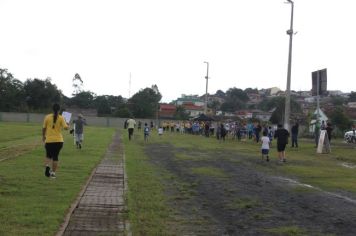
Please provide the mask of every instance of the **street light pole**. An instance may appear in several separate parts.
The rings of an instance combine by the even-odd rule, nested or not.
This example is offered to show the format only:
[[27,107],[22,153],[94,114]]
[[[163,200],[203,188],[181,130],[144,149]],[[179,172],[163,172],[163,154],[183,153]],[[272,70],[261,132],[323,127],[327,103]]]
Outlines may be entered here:
[[290,122],[289,124],[290,116],[290,108],[291,110],[290,103],[290,93],[291,77],[291,73],[292,55],[292,51],[293,31],[293,24],[294,6],[294,2],[291,0],[287,0],[291,5],[291,12],[290,29],[286,31],[289,36],[289,50],[288,63],[287,82],[286,95],[285,104],[285,108],[284,125],[285,129],[290,130]]
[[204,114],[207,114],[207,110],[208,96],[208,82],[209,76],[208,78],[209,72],[209,62],[203,62],[207,64],[207,73],[205,79],[206,77],[206,88],[205,99]]

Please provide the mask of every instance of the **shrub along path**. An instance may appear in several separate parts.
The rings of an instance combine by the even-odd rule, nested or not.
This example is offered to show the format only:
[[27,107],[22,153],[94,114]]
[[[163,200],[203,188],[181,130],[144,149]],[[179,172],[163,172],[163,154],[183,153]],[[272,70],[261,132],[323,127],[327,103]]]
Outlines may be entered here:
[[58,233],[58,235],[120,235],[125,234],[125,204],[124,200],[125,182],[125,176],[123,154],[123,147],[121,143],[119,131],[117,132],[103,159],[94,171],[85,188],[81,193],[79,198],[72,208],[66,219],[66,222]]

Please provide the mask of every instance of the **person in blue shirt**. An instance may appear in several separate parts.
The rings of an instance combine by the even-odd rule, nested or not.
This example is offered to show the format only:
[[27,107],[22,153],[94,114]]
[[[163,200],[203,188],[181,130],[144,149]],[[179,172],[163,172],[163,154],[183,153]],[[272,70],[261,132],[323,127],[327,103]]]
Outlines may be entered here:
[[143,131],[144,131],[144,141],[147,142],[148,142],[148,138],[150,133],[150,129],[147,124],[148,123],[145,123]]

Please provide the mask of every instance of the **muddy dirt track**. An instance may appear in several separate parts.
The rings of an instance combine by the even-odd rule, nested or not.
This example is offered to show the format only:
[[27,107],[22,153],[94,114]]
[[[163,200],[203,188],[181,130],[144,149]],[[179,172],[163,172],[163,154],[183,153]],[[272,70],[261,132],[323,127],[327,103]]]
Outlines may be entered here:
[[[349,195],[348,198],[342,198],[319,190],[306,187],[279,176],[272,176],[261,171],[256,165],[266,165],[258,160],[247,161],[246,158],[238,158],[239,154],[223,152],[207,152],[200,150],[177,148],[168,144],[152,144],[146,146],[145,152],[151,162],[162,171],[162,181],[169,199],[170,206],[173,210],[168,224],[169,230],[173,235],[356,235],[356,196]],[[218,175],[196,172],[202,168],[218,170],[224,175]],[[269,165],[277,165],[272,161]]]

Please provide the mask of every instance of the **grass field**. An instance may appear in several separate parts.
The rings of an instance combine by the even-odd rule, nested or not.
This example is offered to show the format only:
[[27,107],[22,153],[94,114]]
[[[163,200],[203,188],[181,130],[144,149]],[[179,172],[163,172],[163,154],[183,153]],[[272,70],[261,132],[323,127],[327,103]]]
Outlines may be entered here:
[[[143,142],[143,134],[135,132],[134,141],[128,141],[125,129],[123,134],[129,190],[127,194],[128,213],[133,235],[183,235],[193,231],[199,235],[208,235],[215,230],[220,230],[218,223],[211,219],[210,211],[217,215],[226,213],[233,214],[238,213],[243,222],[239,222],[235,219],[223,218],[223,221],[230,222],[243,230],[250,224],[262,235],[323,235],[323,228],[313,229],[313,226],[287,222],[271,226],[253,225],[257,222],[270,222],[271,212],[278,208],[271,203],[266,205],[260,195],[245,195],[261,183],[248,190],[248,185],[233,185],[238,181],[252,170],[254,175],[259,174],[263,176],[277,176],[295,180],[301,183],[311,185],[322,191],[342,194],[355,199],[356,193],[356,150],[354,146],[344,144],[339,140],[333,140],[331,154],[316,154],[313,142],[309,140],[301,140],[299,149],[287,148],[287,163],[282,165],[277,164],[275,144],[270,153],[271,162],[267,163],[260,160],[260,145],[248,140],[244,143],[231,139],[222,144],[214,138],[166,133],[160,138],[153,131],[147,144]],[[0,235],[53,235],[58,229],[68,209],[93,169],[99,162],[111,140],[114,129],[91,127],[86,127],[84,145],[82,150],[75,149],[72,137],[65,131],[65,145],[60,154],[60,167],[55,180],[45,178],[43,165],[44,149],[41,140],[41,126],[37,124],[0,123]],[[292,196],[302,196],[317,191],[296,185],[292,190]],[[234,234],[228,230],[220,233]],[[260,180],[251,178],[252,182]],[[224,209],[222,212],[215,209]]]
[[109,144],[114,133],[114,129],[91,127],[89,126],[85,128],[85,140],[82,150],[77,150],[73,144],[73,138],[69,135],[68,131],[64,131],[65,144],[60,154],[59,168],[57,172],[57,179],[52,179],[44,177],[44,168],[43,163],[45,154],[41,138],[41,124],[26,124],[8,123],[0,122],[0,213],[0,235],[54,235],[58,230],[71,204],[75,199],[92,170],[97,164],[105,153],[106,149]]
[[[277,164],[277,153],[275,146],[271,148],[270,155],[271,161],[267,163],[260,160],[260,145],[248,140],[244,142],[239,142],[235,140],[228,140],[224,143],[220,143],[214,138],[207,138],[196,136],[166,133],[160,138],[153,132],[148,143],[144,143],[142,134],[136,134],[134,141],[128,141],[126,132],[124,137],[127,168],[129,179],[129,199],[130,218],[134,235],[178,235],[180,224],[185,224],[188,216],[176,215],[177,207],[171,205],[173,199],[181,199],[193,198],[202,178],[211,178],[220,179],[222,184],[230,175],[216,164],[211,166],[200,166],[204,163],[216,162],[216,156],[236,166],[243,165],[268,175],[281,177],[296,180],[302,184],[307,184],[326,192],[345,193],[349,196],[356,196],[356,150],[354,146],[346,145],[340,140],[332,140],[332,152],[328,154],[317,154],[312,140],[300,140],[299,149],[287,148],[287,163],[283,165]],[[309,231],[300,226],[286,225],[263,229],[266,234],[273,235],[308,235]],[[191,176],[199,176],[192,182],[185,182],[182,177],[167,170],[167,166],[163,167],[162,163],[172,156],[175,164],[187,163],[184,167],[185,174]],[[235,205],[237,209],[244,208],[250,208],[252,203],[259,207],[258,199],[239,199],[226,204],[230,210]],[[315,190],[296,185],[294,189],[296,194]],[[195,212],[201,211],[197,206]],[[255,218],[261,217],[256,213]],[[227,192],[235,190],[226,189]],[[167,154],[159,154],[164,151]],[[197,162],[198,166],[192,166]],[[162,147],[169,147],[167,150]],[[174,166],[170,168],[174,171]]]

